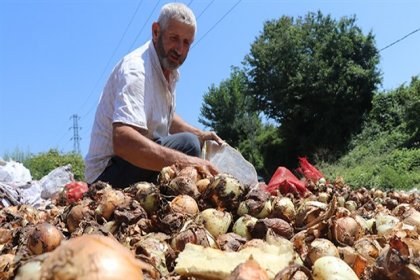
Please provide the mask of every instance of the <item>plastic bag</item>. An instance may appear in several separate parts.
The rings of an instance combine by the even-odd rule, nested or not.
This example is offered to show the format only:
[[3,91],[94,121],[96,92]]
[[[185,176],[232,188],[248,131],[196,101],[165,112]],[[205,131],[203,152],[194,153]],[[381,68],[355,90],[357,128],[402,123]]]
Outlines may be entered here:
[[32,180],[32,177],[30,173],[29,169],[28,169],[22,165],[24,164],[11,160],[7,161],[0,159],[0,182],[10,183],[10,182],[23,184],[28,182]]
[[232,175],[236,178],[243,184],[248,186],[253,187],[258,183],[257,173],[254,167],[251,163],[244,159],[240,152],[233,148],[227,144],[220,145],[216,142],[211,140],[206,140],[203,146],[202,153],[201,157],[205,159],[210,161],[214,166],[218,168],[219,172],[228,173]]
[[300,167],[296,169],[296,171],[303,175],[306,179],[308,181],[312,181],[310,182],[317,183],[321,178],[325,178],[323,174],[317,169],[312,165],[309,163],[306,157],[299,157],[298,160],[299,158]]
[[62,190],[63,187],[68,183],[74,181],[74,176],[72,172],[72,168],[70,164],[63,166],[59,167],[53,170],[47,175],[42,178],[39,182],[42,188],[41,197],[44,199],[48,199]]
[[282,194],[293,193],[298,193],[302,196],[308,191],[304,182],[300,181],[297,177],[293,175],[291,171],[284,167],[278,167],[276,171],[270,180],[266,189],[268,191],[273,195],[277,194],[278,189]]

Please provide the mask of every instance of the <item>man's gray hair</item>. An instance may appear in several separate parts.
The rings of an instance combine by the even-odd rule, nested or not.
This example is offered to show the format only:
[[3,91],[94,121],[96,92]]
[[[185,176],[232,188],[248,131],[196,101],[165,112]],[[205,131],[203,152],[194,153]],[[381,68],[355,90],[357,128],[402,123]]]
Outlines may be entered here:
[[173,19],[191,26],[196,30],[197,29],[196,24],[196,19],[194,14],[190,8],[184,4],[182,3],[168,3],[161,8],[160,14],[158,20],[158,22],[162,29],[166,29],[169,20]]

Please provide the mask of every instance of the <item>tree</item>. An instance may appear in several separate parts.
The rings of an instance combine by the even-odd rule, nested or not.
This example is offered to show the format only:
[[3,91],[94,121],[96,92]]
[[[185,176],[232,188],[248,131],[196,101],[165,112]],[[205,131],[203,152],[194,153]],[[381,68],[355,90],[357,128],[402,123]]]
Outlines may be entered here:
[[260,147],[266,138],[262,137],[266,128],[262,123],[261,119],[257,111],[253,110],[252,99],[248,96],[247,80],[244,72],[237,68],[233,68],[229,79],[222,81],[219,86],[212,85],[207,93],[205,93],[200,115],[199,122],[215,131],[223,139],[233,147],[237,148],[247,160],[251,162],[255,167],[258,173],[266,177],[271,171],[267,171]]
[[352,135],[360,130],[364,114],[370,110],[373,93],[381,79],[377,65],[379,60],[372,33],[365,35],[355,24],[356,19],[343,17],[338,21],[319,13],[310,13],[303,18],[294,19],[284,16],[279,19],[266,22],[262,33],[252,44],[250,54],[246,56],[245,61],[250,93],[256,102],[257,108],[279,123],[287,160],[286,164],[294,164],[300,154],[310,156],[324,151],[324,156],[337,157],[345,148]]
[[74,153],[61,154],[57,149],[52,149],[45,153],[41,153],[37,155],[31,157],[27,159],[23,162],[24,166],[30,170],[31,174],[34,179],[38,180],[56,168],[64,165],[71,164],[75,180],[84,180],[84,163],[83,159],[80,154]]

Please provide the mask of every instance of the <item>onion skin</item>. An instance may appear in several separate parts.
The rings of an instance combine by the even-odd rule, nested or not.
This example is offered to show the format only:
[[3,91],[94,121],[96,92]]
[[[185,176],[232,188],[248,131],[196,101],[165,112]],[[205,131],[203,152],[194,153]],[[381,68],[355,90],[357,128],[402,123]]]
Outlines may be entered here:
[[68,214],[66,218],[66,222],[67,228],[70,233],[72,233],[76,230],[79,225],[79,223],[83,220],[84,216],[88,209],[84,209],[86,208],[84,206],[79,204],[73,207]]
[[56,227],[52,225],[47,223],[38,224],[29,235],[27,245],[29,249],[33,254],[38,255],[48,252],[52,251],[59,246],[63,238],[62,234]]
[[227,280],[268,280],[269,278],[266,271],[255,261],[253,259],[249,259],[244,263],[241,264],[236,267],[230,276]]
[[65,242],[54,251],[43,263],[41,273],[41,279],[73,279],[84,280],[93,279],[112,280],[116,279],[133,280],[142,280],[143,276],[141,264],[133,255],[129,250],[124,247],[115,240],[111,238],[97,235],[84,235]]

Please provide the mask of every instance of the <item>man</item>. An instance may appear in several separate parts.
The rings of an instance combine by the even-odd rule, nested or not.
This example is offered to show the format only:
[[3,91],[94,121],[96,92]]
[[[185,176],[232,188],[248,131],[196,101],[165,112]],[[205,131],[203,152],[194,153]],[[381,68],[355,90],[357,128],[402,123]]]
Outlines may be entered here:
[[217,170],[211,163],[198,157],[200,153],[202,144],[206,140],[214,140],[220,144],[224,142],[213,132],[206,132],[192,126],[181,119],[175,112],[175,86],[179,76],[178,69],[185,60],[196,33],[196,20],[194,14],[186,5],[179,3],[171,3],[163,6],[158,20],[152,24],[152,40],[125,56],[117,65],[110,76],[104,89],[96,113],[91,136],[91,141],[88,153],[85,159],[86,170],[85,174],[88,184],[101,180],[110,183],[113,187],[122,188],[139,181],[155,181],[158,173],[163,167],[175,164],[181,166],[198,166],[210,174],[216,174]]

